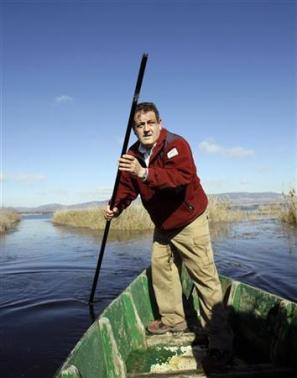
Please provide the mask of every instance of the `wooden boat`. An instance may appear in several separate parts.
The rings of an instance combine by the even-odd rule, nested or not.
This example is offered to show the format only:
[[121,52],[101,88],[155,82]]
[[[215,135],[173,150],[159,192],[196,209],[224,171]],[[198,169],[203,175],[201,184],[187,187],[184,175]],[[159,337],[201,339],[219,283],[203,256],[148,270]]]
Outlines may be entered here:
[[235,336],[234,348],[235,356],[231,364],[220,370],[206,369],[201,362],[207,351],[207,345],[200,344],[199,311],[199,301],[191,280],[184,269],[181,276],[185,299],[185,306],[191,332],[160,335],[147,335],[146,326],[159,315],[151,287],[150,270],[149,268],[135,279],[125,291],[111,303],[86,332],[70,354],[61,368],[56,374],[56,378],[96,378],[129,377],[133,378],[148,377],[275,377],[297,377],[297,304],[251,286],[234,281],[229,278],[221,276],[224,298],[229,314],[230,320]]

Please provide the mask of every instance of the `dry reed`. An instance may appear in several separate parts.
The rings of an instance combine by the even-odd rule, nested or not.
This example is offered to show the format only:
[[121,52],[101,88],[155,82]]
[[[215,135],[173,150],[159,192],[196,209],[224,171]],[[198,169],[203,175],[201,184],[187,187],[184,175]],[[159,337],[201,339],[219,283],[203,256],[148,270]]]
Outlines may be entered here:
[[291,225],[297,226],[297,196],[296,189],[290,189],[288,195],[284,196],[285,202],[284,208],[281,213],[280,217],[282,221]]
[[0,233],[4,233],[14,228],[19,221],[20,221],[21,217],[16,211],[8,209],[0,209]]
[[[72,210],[60,210],[54,213],[53,220],[53,224],[67,225],[77,227],[85,227],[96,230],[105,228],[105,221],[103,215],[104,207],[99,208],[80,209]],[[140,204],[133,204],[128,208],[117,218],[112,221],[111,229],[116,230],[134,230],[141,231],[153,229],[153,224],[146,210]],[[244,218],[244,212],[232,209],[230,203],[226,200],[222,200],[212,196],[209,200],[209,205],[208,209],[211,222],[229,222],[241,220]]]
[[[53,223],[63,225],[68,225],[76,227],[87,227],[95,230],[104,229],[106,223],[103,215],[104,207],[98,208],[81,209],[71,210],[60,210],[54,213],[53,219]],[[139,205],[132,205],[122,213],[119,217],[114,219],[111,224],[111,229],[118,230],[145,230],[152,229],[153,225],[146,211]]]
[[243,211],[232,207],[231,202],[227,199],[221,198],[214,196],[210,196],[209,199],[208,209],[209,217],[210,222],[229,222],[240,221],[247,218],[247,214]]
[[268,204],[263,204],[258,206],[256,211],[253,213],[255,219],[270,218],[270,219],[274,218],[275,219],[279,218],[281,213],[283,210],[283,204],[281,203],[266,203]]

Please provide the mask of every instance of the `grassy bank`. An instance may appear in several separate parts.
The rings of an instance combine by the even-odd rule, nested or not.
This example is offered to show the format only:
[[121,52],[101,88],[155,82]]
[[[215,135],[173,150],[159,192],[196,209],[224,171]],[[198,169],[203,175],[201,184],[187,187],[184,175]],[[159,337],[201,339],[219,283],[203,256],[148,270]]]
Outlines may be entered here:
[[291,225],[293,225],[297,227],[297,194],[295,189],[290,189],[289,194],[285,196],[285,204],[283,209],[280,215],[282,221]]
[[[76,227],[85,227],[96,230],[104,229],[106,223],[103,214],[105,207],[101,207],[99,208],[65,210],[60,210],[55,212],[52,220],[54,224],[65,225]],[[111,225],[111,229],[118,230],[147,230],[153,228],[152,223],[148,215],[140,205],[132,205],[127,209],[117,218],[112,221]]]
[[19,221],[20,221],[21,217],[16,211],[12,210],[4,209],[0,209],[0,233],[4,233],[15,227]]
[[[105,221],[103,215],[104,206],[101,208],[95,208],[72,210],[60,210],[54,213],[53,220],[53,224],[67,225],[77,227],[86,227],[96,230],[105,228]],[[152,229],[153,225],[148,214],[142,206],[137,204],[134,204],[127,209],[117,218],[112,221],[111,228],[115,230],[135,230],[142,231]],[[228,222],[241,220],[245,218],[245,213],[238,210],[233,210],[228,201],[222,200],[212,197],[209,199],[209,217],[211,222]]]

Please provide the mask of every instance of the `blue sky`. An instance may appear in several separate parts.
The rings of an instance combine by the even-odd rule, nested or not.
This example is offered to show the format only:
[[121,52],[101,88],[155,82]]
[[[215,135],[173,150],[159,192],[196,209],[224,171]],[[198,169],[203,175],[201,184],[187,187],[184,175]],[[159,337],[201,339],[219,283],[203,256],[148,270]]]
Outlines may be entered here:
[[158,105],[165,127],[185,137],[191,144],[199,175],[207,193],[216,193],[240,191],[259,192],[266,191],[285,192],[296,184],[297,169],[296,80],[296,2],[283,0],[234,1],[74,1],[1,1],[2,28],[1,47],[2,64],[1,69],[1,206],[35,206],[48,203],[70,204],[109,198],[114,183],[119,155],[127,123],[140,60],[143,52],[149,54],[140,100],[153,101]]

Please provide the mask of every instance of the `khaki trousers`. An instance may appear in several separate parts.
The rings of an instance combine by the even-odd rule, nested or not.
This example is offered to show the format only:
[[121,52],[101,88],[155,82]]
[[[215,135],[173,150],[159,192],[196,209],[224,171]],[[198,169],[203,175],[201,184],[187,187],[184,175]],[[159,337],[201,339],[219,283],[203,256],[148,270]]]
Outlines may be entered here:
[[203,213],[190,224],[177,232],[165,232],[155,229],[152,252],[152,274],[153,286],[162,322],[167,325],[173,325],[185,321],[185,315],[182,300],[182,288],[180,278],[180,260],[183,262],[189,273],[192,278],[200,299],[200,311],[202,320],[202,324],[209,333],[209,348],[232,349],[232,331],[228,325],[227,316],[222,301],[222,290],[214,260],[209,230],[208,217],[207,210]]

